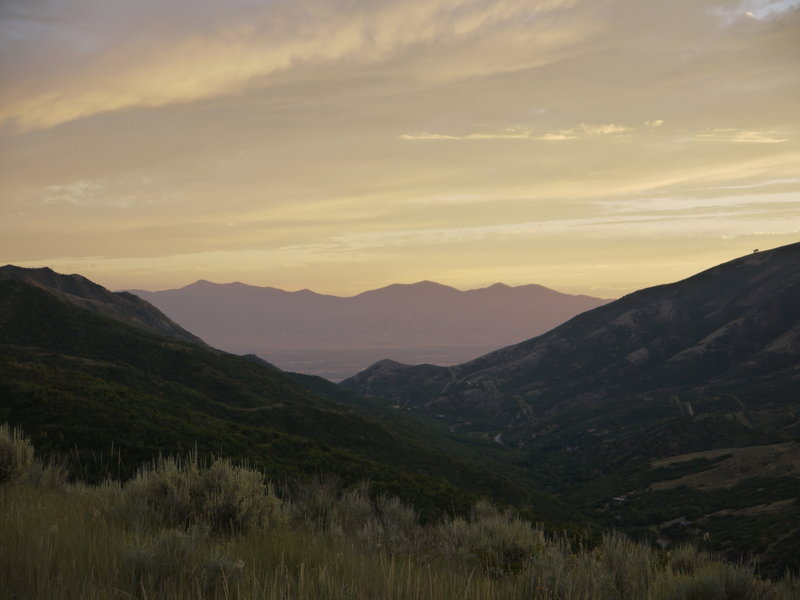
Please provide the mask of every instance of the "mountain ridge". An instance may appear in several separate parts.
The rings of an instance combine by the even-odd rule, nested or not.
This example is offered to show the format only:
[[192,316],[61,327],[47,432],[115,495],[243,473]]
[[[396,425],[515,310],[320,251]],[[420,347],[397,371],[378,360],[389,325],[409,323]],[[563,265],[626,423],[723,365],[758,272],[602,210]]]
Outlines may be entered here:
[[[716,386],[709,373],[754,377],[772,370],[796,366],[800,350],[800,319],[796,306],[800,306],[800,243],[778,249],[736,259],[675,283],[639,290],[618,300],[579,315],[547,333],[451,367],[426,367],[425,389],[438,389],[423,398],[441,407],[448,395],[451,402],[471,402],[470,397],[488,400],[504,393],[532,396],[550,393],[559,386],[561,396],[569,395],[562,390],[582,383],[584,395],[588,389],[587,376],[595,387],[632,388],[628,380],[634,375],[638,383],[650,379],[654,385],[677,384]],[[403,378],[408,379],[409,388],[419,388],[420,382],[412,382],[413,365],[380,362],[342,383],[346,386],[366,394],[385,396],[393,402],[406,405]],[[772,282],[769,277],[779,271],[791,282]],[[736,279],[744,268],[750,279],[738,286]],[[384,385],[381,377],[389,375],[399,381]],[[530,379],[514,388],[514,377]],[[718,287],[719,297],[715,297],[714,285]],[[483,385],[483,394],[474,388]],[[764,335],[775,337],[764,342]],[[559,376],[561,383],[552,380]]]
[[422,281],[410,284],[393,284],[347,297],[323,295],[309,290],[288,291],[239,283],[223,284],[196,282],[182,288],[158,292],[132,291],[158,307],[177,322],[217,347],[240,354],[256,354],[286,370],[306,372],[338,380],[355,373],[378,359],[388,357],[401,360],[420,351],[430,363],[451,364],[547,330],[580,312],[608,301],[603,299],[565,294],[535,284],[513,287],[498,284],[485,288],[463,291],[431,281]]
[[187,342],[204,345],[203,341],[175,323],[150,303],[129,292],[112,292],[84,277],[78,274],[60,274],[47,267],[31,269],[10,265],[0,266],[0,281],[11,280],[24,282],[44,289],[75,305],[95,311],[125,322],[131,323],[157,333],[170,336]]

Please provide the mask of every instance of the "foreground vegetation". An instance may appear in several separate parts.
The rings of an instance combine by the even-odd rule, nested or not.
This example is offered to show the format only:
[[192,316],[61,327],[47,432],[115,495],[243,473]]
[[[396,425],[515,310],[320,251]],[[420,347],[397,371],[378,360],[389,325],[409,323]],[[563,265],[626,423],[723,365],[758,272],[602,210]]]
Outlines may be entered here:
[[204,465],[193,454],[183,459],[165,458],[142,468],[134,478],[124,483],[108,481],[100,485],[68,484],[60,468],[35,461],[31,444],[21,433],[3,425],[0,430],[0,575],[5,598],[91,599],[302,598],[439,598],[679,599],[789,600],[800,595],[800,579],[788,574],[778,582],[761,581],[746,566],[721,563],[688,545],[666,553],[610,532],[593,548],[567,536],[549,535],[528,522],[482,501],[476,504],[468,517],[453,516],[421,526],[414,510],[395,498],[370,494],[369,484],[346,488],[321,476],[297,485],[272,486],[259,472],[221,459]]

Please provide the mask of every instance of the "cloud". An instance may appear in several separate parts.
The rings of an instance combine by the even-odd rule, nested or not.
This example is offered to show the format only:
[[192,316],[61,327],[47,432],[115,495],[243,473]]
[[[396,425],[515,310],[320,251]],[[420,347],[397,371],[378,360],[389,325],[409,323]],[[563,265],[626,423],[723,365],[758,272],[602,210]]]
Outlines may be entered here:
[[[668,202],[649,204],[645,201],[637,205],[621,204],[616,206],[620,211],[584,218],[556,218],[533,221],[464,227],[452,227],[388,231],[358,232],[337,236],[307,249],[312,254],[347,253],[398,247],[462,244],[494,240],[508,241],[512,237],[531,238],[542,236],[555,236],[574,235],[577,230],[584,236],[624,236],[641,238],[651,235],[670,235],[715,234],[720,231],[734,231],[737,235],[751,234],[755,223],[768,227],[789,226],[793,223],[800,229],[800,211],[794,209],[790,215],[775,215],[757,206],[765,199],[753,197],[736,201],[698,202],[688,199],[677,199],[672,205]],[[785,203],[788,208],[795,208],[787,197],[773,200]],[[300,251],[299,246],[292,251]]]
[[544,141],[563,141],[576,139],[578,136],[574,134],[574,130],[563,130],[565,131],[557,132],[547,133],[543,135],[538,138]]
[[699,134],[694,137],[695,140],[721,142],[740,143],[774,144],[787,142],[789,138],[780,137],[780,133],[771,130],[767,131],[747,130],[732,128],[715,128]]
[[165,193],[161,184],[157,181],[143,173],[124,173],[112,178],[89,180],[79,180],[68,183],[46,186],[38,195],[39,201],[45,206],[102,207],[128,209],[154,205],[162,201],[168,196],[175,196],[177,192]]
[[469,193],[449,193],[439,195],[415,197],[406,201],[415,204],[432,204],[455,205],[465,205],[492,202],[496,200],[494,196]]
[[491,133],[472,133],[460,135],[456,135],[432,133],[425,132],[409,134],[403,134],[399,137],[403,140],[484,140],[511,139],[538,139],[530,131],[517,128],[509,128],[502,131]]
[[631,128],[611,123],[609,124],[601,124],[597,125],[585,124],[581,124],[580,129],[586,134],[591,136],[602,135],[617,134],[630,132]]
[[[554,52],[583,38],[588,27],[572,22],[566,25],[548,18],[551,13],[572,7],[577,0],[497,0],[464,3],[458,0],[405,0],[401,3],[336,0],[314,0],[300,4],[286,0],[263,3],[238,1],[232,18],[211,9],[205,23],[191,3],[181,2],[195,27],[188,30],[171,19],[172,29],[163,33],[157,29],[153,40],[127,29],[134,23],[110,22],[102,3],[88,2],[88,9],[76,16],[51,3],[49,18],[63,21],[62,31],[75,32],[54,43],[63,72],[46,71],[46,80],[28,72],[14,92],[6,94],[0,113],[0,123],[13,122],[23,130],[45,128],[94,114],[126,108],[160,106],[240,92],[277,73],[342,62],[353,65],[375,65],[435,47],[450,58],[444,64],[428,66],[420,59],[427,77],[434,80],[522,68],[555,60]],[[33,60],[40,31],[30,23],[43,18],[38,13],[35,19],[29,14],[25,27],[6,25],[6,30],[23,31],[11,49],[18,60]],[[504,38],[515,41],[509,52],[484,52],[486,44],[494,46]],[[75,47],[79,31],[84,32],[89,49]],[[106,39],[103,27],[122,34],[120,40]],[[137,20],[149,23],[159,16],[146,11]],[[413,55],[408,60],[412,73],[416,68]],[[23,39],[26,27],[31,39]],[[151,2],[144,5],[153,12]]]
[[408,256],[426,256],[432,246],[447,252],[469,245],[474,248],[493,247],[497,244],[516,244],[528,241],[540,244],[559,240],[580,230],[583,244],[592,239],[643,239],[655,236],[680,238],[691,235],[726,236],[730,237],[752,235],[759,230],[791,233],[800,230],[800,215],[776,217],[767,213],[739,211],[732,208],[710,206],[703,212],[689,211],[667,215],[655,214],[611,214],[582,218],[561,218],[466,227],[443,227],[391,230],[351,231],[325,238],[312,243],[282,245],[271,248],[222,249],[206,251],[143,255],[106,256],[94,255],[64,257],[44,256],[37,260],[14,260],[19,266],[38,266],[47,265],[71,272],[88,273],[100,265],[109,272],[133,270],[156,271],[181,271],[182,277],[195,270],[230,272],[231,265],[270,265],[273,270],[289,266],[293,268],[317,264],[327,265],[371,262],[381,255],[409,252]]
[[[604,124],[591,124],[583,123],[573,128],[558,130],[540,134],[528,129],[513,127],[498,131],[461,134],[450,134],[423,132],[399,135],[400,139],[409,141],[474,140],[524,140],[563,141],[594,137],[614,135],[618,137],[635,133],[635,129],[631,127],[612,123]],[[694,134],[690,139],[698,141],[757,144],[777,144],[789,141],[788,137],[783,137],[781,133],[774,130],[761,131],[732,128],[712,128]],[[664,120],[645,121],[645,127],[649,129],[657,128],[663,126]]]
[[[693,102],[716,93],[715,78],[728,69],[729,60],[739,64],[736,76],[744,90],[754,74],[767,78],[762,65],[791,64],[797,54],[791,2],[748,2],[751,12],[771,16],[745,26],[735,16],[745,14],[741,5],[705,0],[675,2],[660,7],[631,0],[329,0],[232,0],[222,3],[205,0],[176,0],[172,2],[88,0],[74,4],[48,0],[34,3],[10,0],[0,6],[0,69],[4,84],[0,97],[0,121],[24,131],[47,128],[84,117],[124,109],[153,108],[236,94],[284,83],[287,77],[312,80],[322,72],[347,75],[368,73],[410,85],[442,86],[450,82],[548,71],[535,93],[565,104],[583,100],[586,93],[577,80],[561,90],[560,74],[578,66],[586,87],[601,91],[591,98],[597,102],[631,92],[629,81],[620,80],[620,72],[633,79],[641,89],[662,81],[674,90],[684,83],[695,91]],[[546,139],[570,139],[570,134],[551,132]],[[622,39],[631,52],[617,54]],[[657,127],[661,119],[647,122],[647,127]]]
[[748,0],[745,4],[752,8],[743,14],[751,18],[761,19],[766,18],[797,7],[800,3],[798,0]]
[[675,214],[683,212],[687,214],[712,210],[723,210],[729,215],[741,214],[748,217],[756,213],[767,215],[777,207],[788,209],[795,214],[795,218],[800,218],[800,210],[797,206],[797,196],[792,192],[783,192],[769,193],[765,192],[760,194],[746,193],[736,196],[694,197],[690,196],[668,197],[642,197],[625,199],[605,200],[598,203],[614,214]]
[[400,139],[413,141],[418,140],[436,141],[443,140],[530,140],[557,141],[572,140],[581,137],[589,137],[629,133],[633,131],[631,127],[613,124],[587,124],[583,123],[576,128],[538,134],[531,130],[520,127],[510,127],[500,131],[462,134],[445,134],[424,132],[400,135]]

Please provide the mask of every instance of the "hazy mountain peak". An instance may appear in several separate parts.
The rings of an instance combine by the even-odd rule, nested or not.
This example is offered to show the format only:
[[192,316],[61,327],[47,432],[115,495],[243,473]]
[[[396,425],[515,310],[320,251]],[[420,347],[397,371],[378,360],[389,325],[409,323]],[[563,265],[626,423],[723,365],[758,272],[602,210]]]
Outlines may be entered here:
[[408,365],[389,359],[384,359],[377,362],[369,368],[387,370],[392,370],[400,368],[404,368]]
[[200,279],[193,283],[178,289],[182,290],[185,289],[204,289],[202,288],[211,289],[234,288],[252,288],[257,287],[237,281],[226,283],[219,283],[203,279]]
[[431,280],[422,280],[408,285],[416,287],[423,287],[441,289],[441,288],[454,289],[450,286],[445,285]]
[[447,290],[458,291],[457,289],[440,283],[428,280],[422,280],[412,283],[394,283],[376,289],[365,291],[358,295],[391,291],[393,292],[400,291],[440,290]]

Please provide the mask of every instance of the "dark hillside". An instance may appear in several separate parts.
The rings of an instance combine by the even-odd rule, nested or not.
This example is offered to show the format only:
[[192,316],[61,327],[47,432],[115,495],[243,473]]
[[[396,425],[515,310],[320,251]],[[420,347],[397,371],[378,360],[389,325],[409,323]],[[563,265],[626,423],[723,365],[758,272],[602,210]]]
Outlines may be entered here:
[[42,451],[72,456],[76,467],[88,476],[128,475],[143,461],[163,453],[185,452],[196,446],[204,454],[220,454],[246,460],[276,477],[304,476],[322,472],[336,474],[347,482],[371,479],[376,491],[397,493],[416,503],[426,515],[466,506],[478,495],[494,496],[501,501],[524,505],[534,498],[543,518],[565,520],[576,513],[511,477],[473,466],[393,432],[379,422],[304,389],[270,365],[171,338],[65,301],[41,287],[10,279],[0,282],[0,420],[24,427]]
[[518,440],[530,442],[532,434],[554,433],[561,417],[574,411],[612,426],[621,416],[606,409],[621,402],[629,418],[652,420],[684,414],[755,412],[775,430],[791,429],[796,423],[781,416],[796,401],[800,386],[800,243],[731,261],[678,283],[646,289],[580,315],[546,334],[454,367],[410,366],[384,360],[343,383],[345,387],[422,411],[452,413],[452,418],[462,420],[465,414],[480,416],[488,428],[518,430]]
[[177,325],[152,305],[133,294],[126,292],[112,292],[79,275],[65,275],[57,273],[48,268],[28,269],[9,265],[0,268],[0,281],[7,280],[20,281],[44,289],[62,299],[76,305],[170,337],[193,343],[203,344],[202,340]]
[[[732,555],[755,554],[776,570],[791,563],[786,557],[800,555],[800,511],[793,499],[800,496],[800,455],[792,449],[793,460],[770,460],[776,447],[795,448],[800,434],[800,243],[732,260],[679,282],[642,290],[580,315],[545,334],[450,368],[382,361],[343,383],[344,387],[425,416],[441,414],[452,430],[478,432],[527,450],[531,468],[549,476],[550,490],[592,511],[612,525],[659,531],[668,543],[709,534],[713,547]],[[719,452],[720,476],[713,486],[698,475],[712,465],[684,457],[703,452]],[[669,487],[692,473],[697,475],[686,489]],[[769,519],[757,520],[760,513],[769,513]]]

